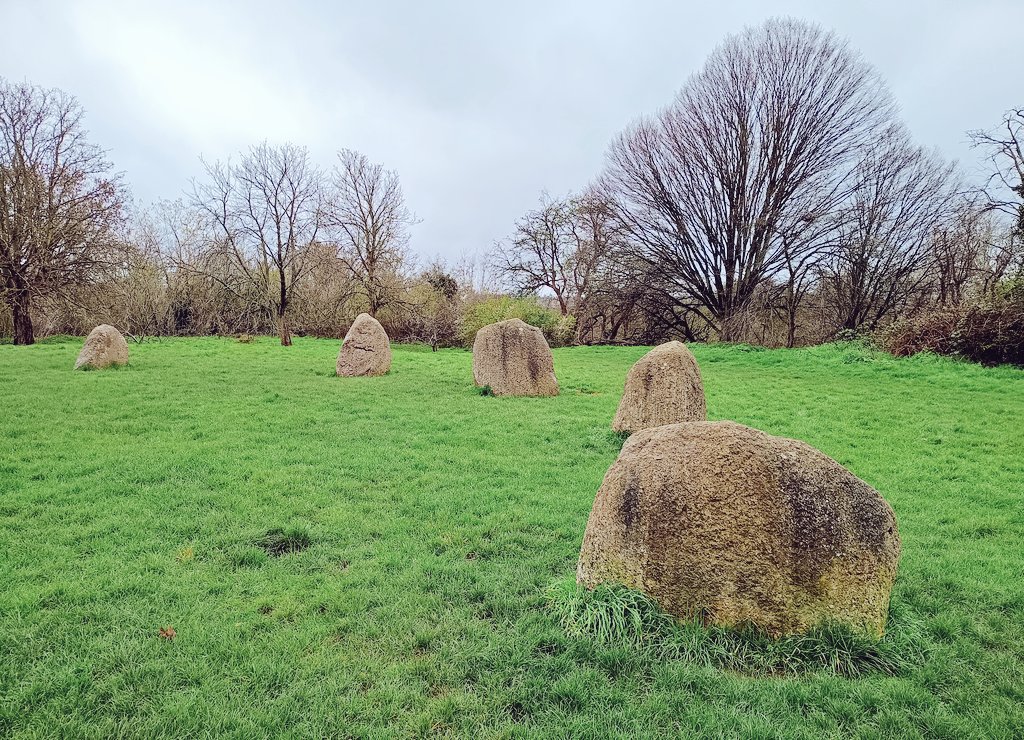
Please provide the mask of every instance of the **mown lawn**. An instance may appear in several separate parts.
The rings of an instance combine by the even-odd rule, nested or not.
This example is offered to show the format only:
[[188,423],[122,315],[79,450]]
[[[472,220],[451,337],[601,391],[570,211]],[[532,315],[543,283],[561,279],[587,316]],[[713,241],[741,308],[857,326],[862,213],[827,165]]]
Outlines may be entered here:
[[[397,736],[439,734],[483,736],[994,736],[1024,736],[1024,373],[925,357],[897,360],[850,344],[784,352],[698,345],[711,419],[727,418],[814,444],[879,489],[898,513],[904,553],[893,598],[896,631],[917,624],[919,656],[894,675],[873,672],[852,680],[826,670],[771,676],[747,675],[566,633],[546,602],[551,585],[571,575],[594,493],[622,443],[609,429],[627,369],[643,348],[557,349],[554,363],[564,392],[555,400],[482,397],[472,386],[470,353],[396,346],[392,374],[379,379],[340,379],[332,375],[338,342],[304,339],[287,349],[266,338],[249,345],[213,338],[134,343],[129,368],[100,372],[71,371],[81,341],[0,348],[0,735],[123,736]],[[172,625],[176,639],[157,636]]]

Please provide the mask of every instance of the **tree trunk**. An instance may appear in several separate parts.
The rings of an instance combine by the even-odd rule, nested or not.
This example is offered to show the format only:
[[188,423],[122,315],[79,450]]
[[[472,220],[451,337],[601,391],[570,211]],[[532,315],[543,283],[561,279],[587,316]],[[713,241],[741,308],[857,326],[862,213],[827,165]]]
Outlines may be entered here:
[[722,311],[719,316],[717,322],[719,329],[719,341],[725,343],[737,342],[738,338],[739,332],[735,319],[735,314],[728,311]]
[[26,289],[14,293],[12,297],[13,327],[13,341],[15,345],[34,345],[34,333],[31,315],[31,302],[30,295]]
[[292,339],[290,329],[287,318],[287,310],[289,302],[289,295],[288,288],[285,277],[285,267],[283,263],[278,265],[279,283],[278,320],[281,346],[292,346]]
[[797,327],[797,309],[796,292],[791,281],[787,290],[787,312],[788,322],[786,348],[795,348],[795,343]]
[[281,310],[279,313],[278,321],[281,346],[292,346],[292,338],[287,318],[285,311]]

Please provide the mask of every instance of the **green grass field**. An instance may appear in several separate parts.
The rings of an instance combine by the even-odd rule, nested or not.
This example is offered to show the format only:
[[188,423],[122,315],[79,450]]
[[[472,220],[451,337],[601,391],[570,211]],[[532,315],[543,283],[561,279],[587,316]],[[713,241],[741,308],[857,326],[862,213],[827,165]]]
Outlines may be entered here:
[[[643,348],[567,348],[554,352],[562,394],[553,400],[484,398],[472,385],[470,353],[396,346],[392,373],[382,378],[340,379],[333,374],[338,341],[298,339],[292,348],[212,338],[133,343],[131,365],[118,371],[72,372],[80,340],[0,349],[0,736],[402,736],[417,735],[594,737],[606,735],[788,737],[854,736],[1021,737],[1024,731],[1024,370],[992,369],[925,356],[897,360],[851,344],[775,352],[728,346],[697,346],[712,419],[727,418],[816,445],[880,490],[896,510],[904,546],[889,638],[913,647],[895,675],[875,670],[850,679],[828,669],[754,674],[568,631],[548,603],[551,588],[570,580],[593,496],[622,442],[609,428],[627,370]],[[177,632],[172,641],[157,634],[169,625]]]

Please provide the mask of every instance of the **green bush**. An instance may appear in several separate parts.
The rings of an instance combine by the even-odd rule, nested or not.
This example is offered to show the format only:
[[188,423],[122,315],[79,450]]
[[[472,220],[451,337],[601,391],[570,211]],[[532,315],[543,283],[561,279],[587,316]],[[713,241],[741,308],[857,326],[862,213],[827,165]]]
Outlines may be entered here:
[[467,306],[463,319],[461,334],[463,346],[472,347],[476,333],[480,328],[496,322],[514,318],[518,318],[531,325],[540,328],[551,346],[560,346],[570,343],[575,331],[575,318],[570,316],[564,317],[557,311],[542,306],[535,297],[522,297],[499,296],[485,299]]

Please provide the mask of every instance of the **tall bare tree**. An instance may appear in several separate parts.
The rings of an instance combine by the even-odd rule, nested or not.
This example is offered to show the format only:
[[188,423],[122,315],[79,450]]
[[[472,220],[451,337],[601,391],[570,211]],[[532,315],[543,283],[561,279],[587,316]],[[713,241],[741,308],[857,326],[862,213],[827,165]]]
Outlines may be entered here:
[[840,329],[855,330],[865,327],[874,329],[883,319],[910,302],[929,283],[933,241],[937,231],[953,217],[956,197],[960,184],[953,165],[945,163],[935,154],[912,145],[903,127],[894,127],[880,141],[864,148],[854,173],[854,190],[838,216],[839,230],[837,249],[827,267]]
[[108,261],[109,251],[115,242],[125,197],[121,184],[103,150],[89,142],[82,125],[83,111],[76,99],[56,89],[46,89],[26,83],[12,83],[0,78],[0,294],[12,312],[15,344],[33,344],[32,306],[36,297],[61,295],[69,287],[89,282]]
[[341,150],[334,170],[327,219],[331,239],[337,246],[339,259],[343,262],[360,285],[365,295],[368,312],[375,316],[381,309],[397,301],[401,272],[405,265],[411,226],[416,220],[406,205],[398,174],[368,160],[364,154],[350,150]]
[[[265,301],[266,309],[276,317],[281,344],[288,347],[292,342],[288,311],[295,286],[307,270],[306,251],[316,242],[323,223],[323,174],[311,163],[306,148],[287,144],[275,147],[265,143],[251,148],[237,164],[218,162],[206,165],[207,181],[195,184],[193,201],[210,220],[216,235],[217,252],[222,259],[212,262],[232,267],[231,274]],[[234,294],[241,296],[237,282],[226,278],[221,270],[206,270],[206,275]],[[195,270],[195,264],[182,266]]]
[[746,305],[762,281],[784,267],[783,241],[798,242],[820,219],[833,212],[845,196],[846,177],[860,148],[895,116],[893,101],[877,72],[835,35],[802,21],[776,19],[727,39],[680,91],[675,101],[655,118],[641,120],[617,138],[610,148],[603,184],[615,197],[621,220],[630,233],[635,255],[650,264],[664,278],[666,300],[687,321],[696,313],[726,340],[736,339],[731,320]]

